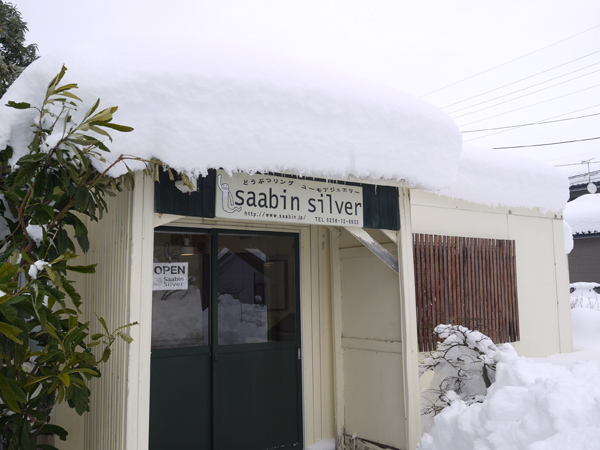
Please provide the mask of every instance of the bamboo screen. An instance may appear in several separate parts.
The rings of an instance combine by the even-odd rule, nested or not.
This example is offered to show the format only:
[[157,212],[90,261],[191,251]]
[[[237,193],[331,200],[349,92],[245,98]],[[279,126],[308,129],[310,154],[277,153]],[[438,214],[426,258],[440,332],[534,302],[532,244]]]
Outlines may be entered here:
[[432,332],[436,325],[449,323],[461,325],[488,335],[495,343],[514,342],[519,339],[519,330],[514,241],[419,234],[414,234],[414,254],[418,333],[420,351],[430,351],[435,349],[437,338]]

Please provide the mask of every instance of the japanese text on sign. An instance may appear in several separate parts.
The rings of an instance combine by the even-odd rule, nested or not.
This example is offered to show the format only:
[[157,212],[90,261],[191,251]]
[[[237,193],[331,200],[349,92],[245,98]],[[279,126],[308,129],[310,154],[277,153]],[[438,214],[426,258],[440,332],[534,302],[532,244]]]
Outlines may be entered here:
[[216,200],[215,217],[233,219],[283,222],[363,227],[363,196],[361,187],[324,182],[258,174],[252,175],[237,173],[230,176],[220,169],[217,173]]

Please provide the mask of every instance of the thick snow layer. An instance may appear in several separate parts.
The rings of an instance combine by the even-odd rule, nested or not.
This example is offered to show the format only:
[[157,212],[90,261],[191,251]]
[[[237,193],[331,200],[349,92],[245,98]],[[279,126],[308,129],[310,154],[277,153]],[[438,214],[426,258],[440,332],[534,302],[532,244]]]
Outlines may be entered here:
[[574,342],[576,352],[541,359],[519,358],[498,366],[496,381],[490,388],[484,402],[467,406],[461,401],[456,401],[436,417],[433,429],[422,437],[419,450],[447,450],[450,442],[452,450],[490,450],[494,449],[529,450],[547,450],[570,449],[577,450],[600,449],[600,346],[600,311],[579,308],[572,311]]
[[574,235],[581,234],[600,233],[600,194],[585,194],[575,199],[568,203],[565,209],[564,214],[565,219],[570,225]]
[[469,146],[465,146],[460,159],[458,181],[453,184],[438,191],[438,194],[485,205],[532,208],[539,208],[543,211],[559,212],[563,210],[568,199],[568,179],[562,172],[551,166],[539,161],[496,150]]
[[[135,127],[132,133],[113,132],[112,155],[131,154],[144,158],[157,157],[173,168],[191,175],[201,174],[212,168],[222,168],[229,172],[286,171],[300,175],[339,179],[352,176],[374,182],[381,180],[404,180],[411,185],[452,197],[486,205],[534,208],[556,212],[563,209],[567,195],[567,180],[560,172],[539,162],[487,149],[467,149],[461,154],[462,139],[456,124],[437,108],[394,89],[292,59],[226,44],[206,41],[186,45],[139,41],[109,41],[82,45],[43,57],[27,68],[5,95],[0,110],[0,149],[9,143],[20,156],[31,140],[31,126],[37,111],[19,111],[3,106],[9,100],[40,105],[48,82],[65,63],[68,71],[63,83],[75,82],[81,87],[77,93],[84,101],[82,113],[100,97],[102,106],[120,106],[114,122]],[[126,170],[121,167],[110,174],[116,175]],[[132,163],[134,169],[143,167]]]
[[[81,88],[78,93],[87,108],[99,97],[104,107],[119,105],[115,122],[135,127],[132,133],[112,133],[114,141],[109,146],[114,154],[134,154],[145,158],[158,157],[174,169],[191,174],[205,173],[207,169],[221,167],[227,171],[289,171],[296,174],[333,178],[358,177],[376,181],[380,179],[401,180],[429,189],[438,189],[455,181],[462,139],[456,124],[437,108],[394,89],[295,60],[214,42],[199,42],[192,46],[108,40],[100,44],[88,44],[43,57],[28,67],[4,96],[3,105],[9,100],[29,102],[39,106],[48,83],[64,63],[69,70],[63,82],[76,82]],[[18,111],[2,106],[0,110],[0,149],[9,144],[21,155],[31,140],[30,125],[36,115],[31,111]]]

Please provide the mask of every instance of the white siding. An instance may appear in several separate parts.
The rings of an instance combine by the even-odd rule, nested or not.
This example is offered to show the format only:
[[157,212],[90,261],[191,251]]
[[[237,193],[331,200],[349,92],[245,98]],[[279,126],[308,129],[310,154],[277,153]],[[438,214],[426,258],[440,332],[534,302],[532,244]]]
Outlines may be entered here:
[[[90,241],[90,251],[75,261],[79,264],[98,264],[95,274],[79,276],[77,287],[83,299],[84,318],[91,322],[91,333],[102,332],[96,315],[105,319],[110,330],[130,322],[127,298],[130,268],[130,249],[131,193],[125,192],[115,198],[107,199],[109,211],[100,222],[87,222]],[[66,427],[70,435],[66,442],[56,442],[60,449],[68,450],[125,448],[125,427],[124,418],[126,414],[128,346],[119,339],[113,347],[111,357],[107,363],[100,366],[102,377],[98,380],[93,380],[89,386],[92,392],[91,401],[91,411],[80,417],[70,411],[66,412],[67,407],[63,405],[57,410],[56,419],[58,424]],[[96,354],[103,349],[98,346]]]
[[399,448],[403,447],[405,437],[404,420],[404,406],[402,366],[400,309],[398,275],[365,248],[341,249],[340,256],[342,307],[342,337],[344,384],[343,397],[345,413],[345,434]]
[[[148,312],[136,307],[140,305],[145,291],[141,287],[148,280],[142,280],[143,262],[140,256],[143,252],[143,242],[152,250],[152,241],[146,242],[148,231],[152,232],[152,221],[144,220],[144,212],[152,218],[151,187],[140,175],[137,179],[136,192],[121,192],[116,198],[107,198],[108,212],[100,222],[87,222],[90,241],[90,251],[78,259],[77,264],[98,264],[95,275],[79,276],[77,287],[83,298],[85,320],[90,320],[92,333],[102,331],[96,315],[104,318],[110,330],[136,321],[140,324],[126,330],[136,339],[130,346],[120,339],[115,342],[109,362],[99,365],[102,375],[100,379],[92,381],[89,386],[92,392],[90,412],[80,417],[63,404],[57,409],[56,422],[69,430],[68,441],[55,443],[62,450],[103,450],[147,448],[148,380],[150,342],[149,338],[150,322]],[[147,311],[152,302],[147,302]],[[96,352],[103,350],[98,346]]]

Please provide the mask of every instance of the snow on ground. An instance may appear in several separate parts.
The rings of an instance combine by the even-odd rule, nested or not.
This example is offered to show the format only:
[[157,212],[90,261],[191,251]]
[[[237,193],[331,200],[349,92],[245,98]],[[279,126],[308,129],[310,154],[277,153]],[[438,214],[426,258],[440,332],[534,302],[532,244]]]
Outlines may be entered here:
[[[376,183],[380,180],[405,181],[411,186],[426,189],[480,204],[539,208],[545,211],[560,212],[566,201],[566,177],[558,171],[511,154],[495,152],[489,149],[462,151],[462,137],[455,123],[441,110],[392,88],[296,60],[226,44],[206,41],[175,45],[139,40],[113,42],[109,38],[101,43],[80,45],[41,58],[28,67],[6,93],[0,106],[0,148],[10,144],[18,155],[24,153],[31,139],[30,125],[36,116],[35,111],[18,111],[3,106],[9,100],[40,105],[47,84],[64,63],[68,69],[64,82],[79,83],[78,95],[84,99],[84,110],[100,97],[103,107],[119,105],[115,122],[135,127],[132,133],[112,133],[114,141],[109,145],[114,155],[131,154],[146,158],[157,157],[173,168],[191,175],[201,174],[212,168],[246,172],[269,171],[336,179],[353,176]],[[165,65],[164,54],[169,54],[169,63]]]
[[456,401],[436,417],[432,430],[422,438],[419,450],[471,450],[502,450],[583,450],[600,449],[600,351],[600,311],[586,308],[572,309],[574,348],[574,353],[556,355],[546,358],[518,358],[506,364],[499,365],[495,383],[490,388],[484,402],[467,406],[461,401]]
[[564,213],[565,220],[568,222],[572,229],[573,234],[581,234],[596,233],[600,232],[600,194],[585,194],[573,200],[567,204]]
[[305,450],[335,450],[335,439],[324,439],[306,448],[308,449]]
[[595,289],[600,288],[600,284],[593,282],[577,282],[570,284],[571,292],[570,298],[571,304],[571,308],[587,308],[596,310],[600,310],[600,297]]

